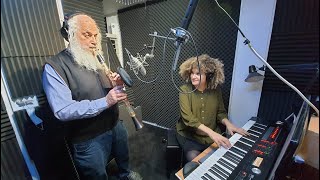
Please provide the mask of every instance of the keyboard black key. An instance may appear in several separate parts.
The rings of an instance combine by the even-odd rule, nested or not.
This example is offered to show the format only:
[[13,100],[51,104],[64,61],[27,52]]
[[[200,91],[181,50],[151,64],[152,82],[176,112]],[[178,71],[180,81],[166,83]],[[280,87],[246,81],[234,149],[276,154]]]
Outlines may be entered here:
[[230,156],[230,155],[226,153],[227,154],[225,154],[222,156],[235,164],[238,164],[240,162],[238,160],[231,157]]
[[233,165],[222,158],[220,160],[225,163],[225,164],[229,166],[233,169],[235,169],[236,166]]
[[235,155],[228,151],[229,152],[226,152],[227,155],[231,157],[231,158],[236,160],[238,162],[242,161],[241,160],[241,158],[240,157]]
[[227,177],[228,179],[228,175],[226,174],[225,174],[218,169],[214,167],[211,167],[211,169],[215,172],[216,172],[220,175],[226,179]]
[[251,135],[249,136],[247,136],[245,137],[255,142],[259,139],[258,137]]
[[252,148],[252,145],[246,143],[241,140],[238,140],[238,142],[242,143],[247,146],[248,146],[249,150]]
[[266,129],[266,127],[264,127],[257,125],[253,125],[255,126],[251,126],[258,129],[260,129],[261,132],[264,132]]
[[217,177],[221,179],[227,179],[225,178],[216,172],[211,169],[209,169],[209,173],[210,172]]
[[215,180],[213,177],[206,173],[204,175],[210,179],[211,180]]
[[241,137],[241,138],[246,140],[252,143],[253,145],[255,142],[257,141],[255,141],[251,139],[250,140],[250,136],[245,136]]
[[264,130],[261,129],[253,126],[248,130],[251,130],[256,131],[262,133]]
[[200,177],[204,180],[210,180],[206,178],[207,177],[202,176]]
[[256,135],[254,136],[257,137],[257,138],[261,136],[261,134],[254,132],[256,131],[251,131],[250,128],[247,132],[251,134],[254,134],[252,136]]
[[243,150],[247,152],[249,152],[249,151],[251,147],[244,144],[238,141],[238,142],[235,143],[234,146],[238,147]]
[[230,166],[229,166],[223,162],[222,162],[220,158],[217,162],[222,166],[230,170],[231,171],[235,170]]
[[267,128],[267,126],[260,123],[256,123],[253,125],[258,126],[263,128]]
[[228,172],[216,164],[213,166],[211,166],[218,169],[222,172],[228,175],[232,174]]
[[228,150],[233,152],[234,152],[234,153],[239,155],[243,157],[245,156],[245,153],[234,147],[232,147]]
[[244,138],[240,138],[239,140],[241,140],[243,142],[248,144],[252,146],[254,145],[254,142],[248,140]]

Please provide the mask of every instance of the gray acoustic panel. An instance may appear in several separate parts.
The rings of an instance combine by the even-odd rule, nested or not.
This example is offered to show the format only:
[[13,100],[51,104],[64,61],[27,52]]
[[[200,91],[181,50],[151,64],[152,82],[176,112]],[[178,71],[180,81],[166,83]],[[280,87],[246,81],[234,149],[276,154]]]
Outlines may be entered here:
[[[48,0],[39,1],[35,0],[15,0],[9,1],[5,0],[1,0],[1,71],[4,72],[4,77],[7,82],[12,100],[26,96],[33,95],[37,95],[37,97],[44,97],[41,80],[42,69],[45,59],[55,55],[65,47],[63,40],[60,34],[60,23],[56,3],[56,1]],[[7,115],[3,111],[5,107],[1,106],[2,111],[1,124],[1,150],[1,175],[2,179],[32,179],[26,167],[14,133],[11,128],[10,122]],[[25,111],[14,112],[13,116],[16,121],[17,128],[27,148],[32,147],[38,147],[36,140],[27,142],[25,141],[27,136],[28,125],[34,126],[28,118]],[[52,162],[45,162],[49,164]],[[38,172],[41,174],[44,172]]]
[[[103,5],[102,1],[94,0],[80,0],[82,1],[76,0],[62,0],[62,4],[64,12],[64,14],[70,13],[72,12],[79,11],[85,13],[89,15],[95,20],[98,25],[100,29],[102,34],[104,34],[106,33],[106,29],[105,20],[103,13]],[[103,38],[105,39],[105,35]]]
[[298,112],[297,108],[300,108],[302,100],[295,92],[283,92],[279,91],[277,92],[265,91],[261,97],[259,108],[258,117],[262,119],[264,124],[271,124],[279,120],[283,120],[289,115],[293,112],[296,113]]
[[2,142],[1,143],[1,179],[6,180],[32,180],[32,178],[29,172],[26,164],[20,151],[18,143],[16,138],[13,138],[6,141]]
[[1,142],[5,141],[9,139],[15,138],[15,136],[14,131],[9,118],[6,110],[5,105],[3,101],[2,96],[1,97]]
[[[268,56],[268,63],[281,75],[288,81],[298,88],[303,94],[317,96],[319,95],[319,81],[317,73],[318,69],[308,70],[298,69],[281,70],[283,65],[289,65],[308,64],[319,63],[319,0],[311,0],[307,3],[303,0],[293,0],[288,3],[284,1],[277,1],[277,3],[272,32]],[[300,96],[268,70],[266,70],[259,108],[258,116],[265,117],[267,121],[280,120],[284,118],[292,109],[294,105],[302,100]]]
[[[317,74],[317,68],[315,64],[314,69],[307,70],[302,66],[292,69],[287,69],[282,67],[288,65],[310,64],[319,63],[319,32],[307,29],[303,32],[294,32],[290,31],[286,33],[280,32],[273,32],[270,45],[268,59],[269,64],[281,75],[288,81],[298,88],[298,89],[304,93],[315,94],[319,94],[319,84]],[[290,91],[291,88],[285,84],[280,80],[274,74],[267,70],[265,74],[266,78],[264,82],[264,90],[278,89],[281,91]]]
[[14,179],[19,179],[23,180],[27,179],[31,179],[30,174],[28,171],[27,167],[20,150],[19,147],[14,131],[6,110],[2,97],[1,98],[1,179],[7,179],[5,180]]
[[[174,41],[167,39],[166,44],[165,56],[163,59],[164,38],[156,38],[155,58],[146,61],[150,65],[145,67],[147,72],[146,77],[139,74],[137,78],[127,65],[126,68],[134,80],[135,103],[142,107],[143,119],[153,123],[170,128],[174,127],[180,115],[179,109],[178,96],[179,92],[173,84],[172,79],[178,87],[184,83],[178,74],[179,68],[175,71],[171,71],[175,50]],[[228,108],[234,58],[237,33],[237,29],[228,18],[217,6],[214,1],[206,0],[200,0],[188,29],[194,39],[199,55],[204,53],[208,54],[212,57],[218,58],[223,61],[225,70],[226,81],[222,87],[224,100],[226,109]],[[148,35],[156,31],[159,35],[164,36],[173,37],[169,29],[179,27],[188,5],[189,0],[177,1],[170,0],[155,3],[149,2],[147,6],[141,5],[119,11],[119,21],[122,34],[122,46],[127,49],[135,56],[137,52],[142,49],[144,44],[152,45],[152,37]],[[193,42],[191,38],[182,47],[177,67],[188,58],[196,55]],[[240,1],[235,1],[225,0],[220,3],[231,15],[237,23],[239,18]],[[124,48],[123,53],[125,65],[129,59]],[[158,77],[158,79],[151,83],[140,82],[139,78],[145,81],[149,82]],[[141,54],[150,53],[146,51]]]
[[[114,49],[111,41],[110,38],[106,38],[106,48],[108,48],[108,50],[104,51],[105,53],[107,65],[108,63],[107,59],[109,58],[110,63],[110,67],[113,72],[117,72],[117,68],[120,67],[121,67],[120,62]],[[126,86],[126,92],[128,96],[128,99],[131,104],[134,104],[135,97],[132,88]]]
[[60,23],[57,17],[58,14],[55,1],[49,0],[38,1],[36,0],[27,0],[29,1],[21,0],[1,0],[1,58],[6,57],[31,57],[48,56],[53,55],[61,49],[64,45],[63,41],[60,37],[60,32],[58,28]]
[[14,99],[25,96],[43,93],[41,82],[41,73],[44,60],[60,51],[65,46],[61,37],[60,39],[59,24],[58,14],[55,1],[47,0],[43,1],[29,0],[30,1],[15,0],[9,1],[1,0],[1,67],[5,74],[11,96]]
[[41,78],[42,72],[42,67],[45,62],[45,59],[51,56],[44,56],[42,57],[15,57],[1,58],[1,65],[5,75],[7,83],[11,96],[13,100],[20,98],[24,96],[34,95],[38,95],[43,94],[42,82]]

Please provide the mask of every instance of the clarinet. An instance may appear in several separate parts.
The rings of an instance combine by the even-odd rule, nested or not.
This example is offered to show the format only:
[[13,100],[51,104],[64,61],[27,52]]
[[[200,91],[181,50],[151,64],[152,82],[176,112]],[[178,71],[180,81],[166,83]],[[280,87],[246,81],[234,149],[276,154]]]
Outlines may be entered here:
[[[126,108],[129,114],[133,121],[136,131],[137,131],[143,128],[143,124],[142,123],[136,116],[136,114],[132,107],[127,98],[124,100],[123,100],[126,106]],[[101,64],[106,74],[109,78],[111,82],[113,87],[117,86],[116,85],[116,82],[112,81],[111,75],[113,72],[106,66],[105,61],[103,57],[103,56],[98,53],[97,56],[98,60]],[[122,73],[119,72],[119,69],[118,72],[118,73],[122,79],[124,79]],[[124,85],[126,83],[122,81]],[[123,88],[123,91],[125,91],[125,88]],[[131,87],[131,85],[127,85],[130,87]]]

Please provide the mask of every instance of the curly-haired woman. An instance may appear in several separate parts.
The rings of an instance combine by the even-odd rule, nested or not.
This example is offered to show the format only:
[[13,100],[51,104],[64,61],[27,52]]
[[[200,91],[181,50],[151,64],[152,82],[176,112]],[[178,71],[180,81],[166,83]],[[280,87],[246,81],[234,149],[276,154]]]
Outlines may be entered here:
[[[231,136],[234,133],[238,133],[242,135],[249,135],[244,129],[234,126],[227,118],[227,113],[224,106],[221,90],[219,86],[223,83],[225,78],[223,68],[223,63],[217,59],[213,58],[205,54],[198,57],[192,57],[181,64],[179,73],[181,76],[187,83],[181,86],[182,91],[179,95],[179,99],[181,118],[176,126],[178,134],[177,137],[179,143],[182,147],[187,161],[191,161],[193,159],[214,142],[220,147],[230,148],[231,146],[230,141],[225,137],[221,135],[221,131],[217,125],[219,123],[224,124]],[[199,71],[198,60],[200,67],[200,73]],[[185,92],[193,92],[191,93],[183,93]]]

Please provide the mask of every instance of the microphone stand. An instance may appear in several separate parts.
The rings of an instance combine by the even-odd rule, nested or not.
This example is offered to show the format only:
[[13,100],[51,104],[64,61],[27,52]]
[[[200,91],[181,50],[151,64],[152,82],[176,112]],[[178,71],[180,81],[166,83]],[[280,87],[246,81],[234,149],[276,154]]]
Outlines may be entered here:
[[[136,114],[128,100],[127,98],[123,100],[124,104],[125,102],[126,108],[134,124],[136,131],[137,131],[143,128],[143,124],[136,116]],[[105,62],[104,64],[104,59],[102,55],[98,54],[97,57],[103,68],[106,74],[109,78],[111,82],[113,87],[117,86],[117,83],[113,81],[112,80],[111,74],[113,73],[108,67],[107,69]],[[132,86],[131,79],[128,78],[130,78],[123,69],[118,68],[118,73],[121,77],[122,79],[121,84],[123,85],[125,84],[129,86],[130,87]],[[122,89],[125,91],[125,88]]]
[[254,49],[250,43],[249,39],[247,38],[241,30],[240,28],[232,18],[220,5],[217,0],[215,0],[215,1],[219,8],[223,10],[226,14],[236,26],[243,38],[245,39],[244,44],[247,45],[248,45],[249,49],[263,62],[271,71],[274,75],[275,75],[282,81],[290,87],[296,92],[297,92],[300,97],[305,101],[314,109],[318,116],[319,116],[319,110],[302,94],[298,89],[285,79],[273,69],[261,55]]

